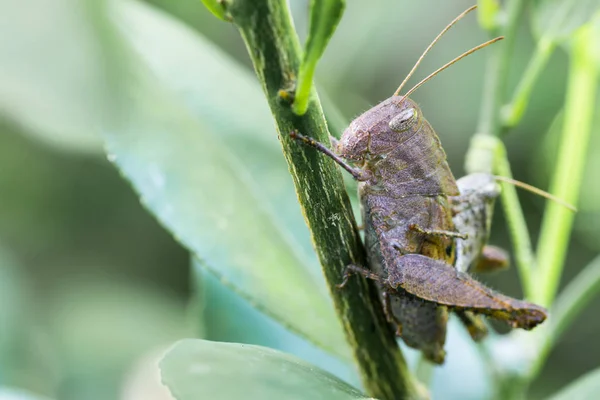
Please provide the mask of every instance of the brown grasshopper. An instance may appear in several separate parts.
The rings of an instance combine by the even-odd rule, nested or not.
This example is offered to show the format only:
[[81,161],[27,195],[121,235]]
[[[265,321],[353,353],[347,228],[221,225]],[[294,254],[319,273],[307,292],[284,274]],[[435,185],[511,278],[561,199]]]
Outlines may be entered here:
[[[356,118],[343,133],[339,142],[334,141],[334,151],[308,137],[292,131],[291,136],[315,148],[334,160],[357,180],[365,230],[365,241],[370,269],[356,265],[348,265],[342,287],[352,273],[358,273],[379,283],[386,316],[407,345],[421,350],[426,358],[437,364],[443,363],[445,355],[444,347],[449,309],[457,312],[465,322],[474,320],[475,314],[484,314],[507,322],[514,327],[530,329],[546,319],[546,311],[541,307],[497,293],[472,278],[463,270],[455,268],[457,241],[466,240],[468,236],[456,230],[450,198],[460,198],[458,187],[446,161],[445,153],[435,132],[418,107],[408,96],[423,83],[461,58],[502,38],[497,38],[472,49],[447,64],[416,85],[403,96],[397,96],[404,82],[392,97],[385,100]],[[473,7],[452,22],[430,45],[426,53],[444,32]],[[423,56],[408,75],[408,79]]]

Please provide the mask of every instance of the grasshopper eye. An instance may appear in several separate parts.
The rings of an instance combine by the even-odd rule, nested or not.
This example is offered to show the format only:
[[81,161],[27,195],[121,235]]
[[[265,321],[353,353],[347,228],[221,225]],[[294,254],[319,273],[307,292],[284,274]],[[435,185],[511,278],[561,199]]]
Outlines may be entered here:
[[407,108],[397,115],[392,118],[389,123],[389,127],[394,131],[398,132],[402,132],[408,130],[412,126],[413,126],[418,117],[417,111],[413,108]]

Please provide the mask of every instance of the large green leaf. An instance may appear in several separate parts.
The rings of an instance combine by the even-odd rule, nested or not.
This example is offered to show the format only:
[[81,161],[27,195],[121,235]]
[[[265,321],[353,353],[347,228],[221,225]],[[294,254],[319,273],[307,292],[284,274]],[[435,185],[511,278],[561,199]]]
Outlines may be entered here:
[[[193,66],[186,62],[191,53],[197,63],[213,64],[211,68],[227,71],[218,77],[202,72],[193,77],[203,82],[205,89],[182,101],[172,88],[178,79],[162,81],[163,75],[150,73],[139,59],[132,58],[131,82],[126,88],[121,119],[102,132],[109,156],[140,195],[142,202],[177,239],[197,256],[213,271],[256,305],[290,328],[338,355],[347,356],[348,349],[321,276],[310,271],[310,261],[284,218],[291,205],[278,202],[291,197],[294,192],[270,195],[290,183],[280,156],[276,158],[257,128],[264,127],[260,113],[265,100],[244,87],[251,87],[248,83],[236,82],[235,74],[239,68],[215,53],[190,31],[140,3],[116,2],[113,15],[128,35],[146,33],[147,46],[168,46],[178,51],[159,55],[164,58],[180,57],[181,64],[173,64],[167,75],[177,74],[185,68],[193,70]],[[226,87],[238,94],[228,97],[228,107],[203,109],[215,98],[223,97],[217,93]],[[197,113],[190,112],[191,97],[195,100]],[[197,85],[184,88],[190,92],[200,89]],[[243,142],[230,146],[234,137]],[[150,63],[154,71],[162,69]]]
[[326,372],[293,356],[264,347],[232,343],[223,343],[189,339],[178,342],[166,355],[160,363],[162,380],[177,400],[191,400],[207,398],[218,400],[235,399],[306,399],[314,400],[361,399],[365,398],[360,392]]
[[600,368],[597,368],[574,381],[549,399],[550,400],[568,400],[579,399],[581,400],[594,399],[598,398],[598,394],[600,391]]
[[324,283],[320,269],[310,241],[307,227],[301,214],[294,188],[277,137],[273,120],[267,102],[254,74],[246,68],[241,66],[221,50],[196,32],[166,15],[147,6],[132,2],[120,3],[115,19],[126,41],[130,44],[160,82],[162,86],[168,88],[196,119],[212,130],[255,180],[262,203],[274,213],[277,221],[294,236],[294,247],[299,251],[319,283]]
[[204,332],[203,339],[230,342],[243,343],[264,346],[297,356],[310,363],[333,374],[345,381],[355,386],[360,385],[360,380],[354,367],[316,347],[288,330],[276,321],[255,309],[252,305],[226,286],[203,268],[195,268],[195,279],[199,294],[199,303],[197,308],[202,308]]

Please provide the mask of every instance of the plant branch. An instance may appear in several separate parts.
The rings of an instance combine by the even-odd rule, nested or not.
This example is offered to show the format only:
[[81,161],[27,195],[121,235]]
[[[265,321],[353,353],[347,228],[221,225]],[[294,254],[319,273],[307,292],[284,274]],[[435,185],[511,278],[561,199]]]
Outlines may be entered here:
[[519,22],[519,17],[523,14],[524,4],[524,0],[512,0],[508,2],[506,23],[501,31],[493,30],[490,35],[495,36],[502,34],[505,38],[502,42],[496,45],[489,56],[486,68],[486,81],[484,86],[484,90],[477,133],[496,136],[500,136],[501,132],[500,116],[499,112],[506,96],[506,85],[508,78],[508,74],[518,26]]
[[[594,40],[591,26],[585,26],[576,33],[573,40],[573,49],[570,56],[571,62],[565,104],[565,114],[561,140],[554,174],[550,187],[550,193],[571,204],[577,205],[592,126],[598,80],[598,71],[593,54],[595,50],[591,44]],[[550,305],[555,297],[564,264],[574,216],[573,212],[554,202],[548,202],[544,215],[537,252],[541,275],[540,292],[535,300],[544,305]]]
[[[417,388],[383,313],[376,285],[354,276],[343,290],[337,290],[335,285],[341,282],[346,265],[352,263],[366,265],[365,255],[347,194],[345,190],[340,172],[332,161],[312,149],[301,146],[290,137],[289,133],[296,130],[319,141],[327,143],[329,135],[320,104],[313,87],[307,111],[303,116],[295,115],[286,101],[278,94],[289,92],[294,86],[294,80],[301,61],[301,50],[285,0],[235,0],[228,4],[228,11],[244,40],[275,120],[283,149],[296,189],[299,201],[310,231],[326,280],[361,374],[363,383],[369,395],[382,399],[407,399],[418,398]],[[289,290],[294,290],[292,281]]]
[[[494,30],[491,35],[503,34],[506,38],[503,42],[496,46],[495,51],[490,55],[486,69],[486,79],[477,133],[471,143],[467,160],[471,162],[469,172],[488,171],[492,169],[502,176],[512,177],[510,166],[504,146],[501,142],[486,145],[495,148],[494,152],[484,152],[475,145],[483,141],[484,136],[498,138],[503,132],[500,115],[500,109],[506,99],[506,84],[518,26],[524,7],[524,0],[512,0],[507,3],[506,22],[500,32]],[[532,296],[532,272],[535,260],[530,237],[521,206],[514,186],[502,183],[502,204],[507,219],[523,289],[527,297]]]
[[536,360],[532,365],[530,369],[530,374],[532,378],[537,376],[547,357],[552,347],[587,305],[600,291],[600,256],[598,256],[587,265],[567,286],[561,293],[551,311],[551,317],[550,324],[545,330]]
[[534,53],[528,64],[527,68],[520,81],[510,103],[502,107],[502,123],[505,128],[510,128],[516,126],[522,118],[526,110],[532,90],[538,78],[543,71],[556,46],[554,42],[542,39],[537,45]]
[[[503,209],[506,217],[512,243],[514,249],[517,268],[525,296],[530,299],[534,294],[533,280],[532,276],[535,270],[535,258],[531,241],[531,237],[529,233],[524,215],[518,199],[517,191],[515,186],[505,182],[501,182],[502,189],[501,194]],[[512,179],[512,172],[507,157],[505,147],[500,141],[497,146],[496,154],[495,171],[498,175],[510,178]]]

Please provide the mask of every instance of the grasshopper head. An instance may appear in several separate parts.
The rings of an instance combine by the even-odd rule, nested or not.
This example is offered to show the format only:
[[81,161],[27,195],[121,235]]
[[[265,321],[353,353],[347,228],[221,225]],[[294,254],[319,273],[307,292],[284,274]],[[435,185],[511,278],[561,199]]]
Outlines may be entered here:
[[343,133],[336,150],[338,154],[348,160],[360,163],[378,156],[383,156],[403,142],[418,132],[423,120],[419,107],[411,100],[407,98],[403,100],[400,96],[394,96],[385,100],[356,118]]

